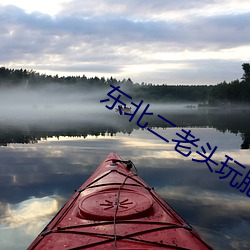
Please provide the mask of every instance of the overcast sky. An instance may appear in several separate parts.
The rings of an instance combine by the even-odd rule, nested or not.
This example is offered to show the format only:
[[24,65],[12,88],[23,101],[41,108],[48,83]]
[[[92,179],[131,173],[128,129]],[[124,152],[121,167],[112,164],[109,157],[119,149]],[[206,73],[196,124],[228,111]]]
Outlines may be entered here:
[[215,84],[225,80],[230,81],[236,79],[240,79],[243,73],[241,66],[243,62],[250,62],[250,0],[126,0],[122,1],[114,0],[45,0],[41,1],[27,0],[0,0],[0,67],[31,69],[41,73],[65,75],[80,75],[106,77],[112,76],[121,79],[130,77],[134,82],[150,82],[154,84]]

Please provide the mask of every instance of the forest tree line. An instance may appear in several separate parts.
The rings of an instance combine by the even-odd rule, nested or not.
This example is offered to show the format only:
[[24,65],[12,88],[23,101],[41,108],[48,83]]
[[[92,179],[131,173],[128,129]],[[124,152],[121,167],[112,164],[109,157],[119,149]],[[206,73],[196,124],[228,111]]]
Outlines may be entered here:
[[53,76],[45,74],[41,74],[33,70],[19,69],[11,69],[3,67],[0,67],[0,87],[7,88],[12,87],[33,88],[37,88],[50,85],[51,84],[62,84],[78,88],[85,92],[91,90],[110,90],[110,84],[117,86],[121,86],[122,90],[133,97],[133,100],[136,99],[148,101],[166,102],[181,101],[190,101],[194,102],[207,103],[212,106],[229,103],[239,103],[250,104],[250,64],[247,63],[242,64],[243,74],[242,78],[228,82],[224,81],[215,85],[169,85],[165,84],[161,85],[154,85],[150,83],[134,83],[130,78],[121,80],[111,77],[106,79],[103,77],[91,77],[89,78],[84,75],[80,76],[64,76],[60,77],[57,75]]

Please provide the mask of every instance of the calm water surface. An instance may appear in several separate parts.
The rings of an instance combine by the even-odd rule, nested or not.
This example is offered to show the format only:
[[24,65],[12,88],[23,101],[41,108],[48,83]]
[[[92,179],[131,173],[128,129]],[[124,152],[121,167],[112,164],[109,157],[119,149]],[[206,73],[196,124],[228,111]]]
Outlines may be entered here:
[[[219,147],[211,158],[219,164],[227,155],[244,165],[247,169],[242,169],[232,162],[232,166],[244,175],[237,179],[239,183],[250,169],[250,152],[249,148],[250,132],[249,111],[207,110],[173,110],[159,109],[157,112],[176,124],[175,128],[155,116],[144,119],[142,123],[148,121],[152,130],[169,140],[169,144],[146,130],[141,129],[134,123],[129,123],[128,118],[113,112],[105,115],[98,113],[88,113],[81,119],[79,113],[76,120],[67,115],[62,120],[49,118],[40,120],[36,119],[25,120],[1,119],[0,124],[0,159],[0,237],[1,249],[25,249],[79,186],[87,179],[100,163],[111,151],[116,151],[123,159],[131,159],[137,167],[140,176],[162,196],[180,214],[216,249],[250,249],[250,198],[229,185],[231,177],[221,180],[218,174],[210,172],[206,164],[192,161],[192,158],[202,159],[195,151],[201,151],[201,146],[207,149],[206,142],[210,143],[211,147]],[[184,134],[181,129],[191,130],[195,138],[200,138],[197,149],[192,145],[192,154],[186,158],[175,150],[176,143],[170,140],[179,138],[176,133]],[[215,170],[219,170],[220,166],[210,165]]]

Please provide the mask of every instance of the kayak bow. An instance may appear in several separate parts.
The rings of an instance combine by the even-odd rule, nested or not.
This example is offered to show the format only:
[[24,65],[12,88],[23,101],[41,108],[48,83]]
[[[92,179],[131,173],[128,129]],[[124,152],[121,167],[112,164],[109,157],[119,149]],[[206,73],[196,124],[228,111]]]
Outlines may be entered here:
[[37,237],[28,249],[102,249],[153,249],[190,249],[194,250],[203,249],[212,249],[190,225],[179,215],[174,211],[172,207],[168,204],[132,170],[134,164],[130,161],[125,161],[115,153],[110,153],[91,176],[74,194],[71,198]]

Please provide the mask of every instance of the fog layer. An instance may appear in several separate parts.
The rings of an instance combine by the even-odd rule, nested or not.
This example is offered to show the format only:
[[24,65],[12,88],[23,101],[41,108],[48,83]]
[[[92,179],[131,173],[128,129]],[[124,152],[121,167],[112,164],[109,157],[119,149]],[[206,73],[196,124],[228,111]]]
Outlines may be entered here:
[[107,109],[103,108],[104,105],[100,103],[100,100],[107,98],[107,93],[101,93],[97,91],[85,91],[75,88],[60,85],[53,85],[48,87],[32,89],[25,88],[5,89],[0,90],[0,122],[11,121],[30,121],[59,120],[76,119],[83,120],[86,115],[100,113],[104,114]]

